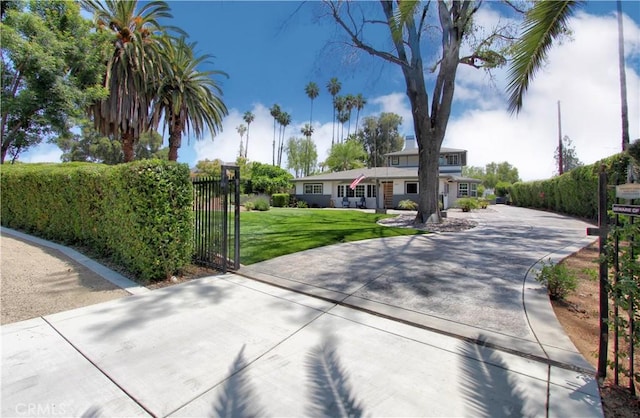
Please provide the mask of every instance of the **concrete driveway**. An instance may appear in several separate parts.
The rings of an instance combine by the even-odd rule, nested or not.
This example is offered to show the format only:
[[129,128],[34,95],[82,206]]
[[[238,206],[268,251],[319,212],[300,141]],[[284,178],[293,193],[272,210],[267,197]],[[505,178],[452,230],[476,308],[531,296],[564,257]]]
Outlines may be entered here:
[[464,232],[395,237],[347,243],[308,250],[243,267],[239,273],[250,277],[356,308],[397,319],[448,335],[453,335],[524,355],[590,370],[590,366],[577,351],[557,322],[545,291],[535,280],[535,273],[540,261],[550,259],[558,261],[592,242],[594,238],[586,237],[587,222],[552,213],[496,204],[485,210],[478,210],[470,213],[454,212],[449,216],[467,217],[479,223],[478,227]]
[[529,270],[538,259],[585,244],[583,223],[555,215],[499,206],[495,212],[477,212],[480,228],[463,233],[364,241],[303,252],[243,268],[241,274],[272,282],[275,286],[232,274],[205,278],[95,305],[2,326],[2,359],[1,416],[231,416],[476,416],[480,417],[535,416],[603,416],[593,369],[577,353],[558,326],[544,291],[530,280]]

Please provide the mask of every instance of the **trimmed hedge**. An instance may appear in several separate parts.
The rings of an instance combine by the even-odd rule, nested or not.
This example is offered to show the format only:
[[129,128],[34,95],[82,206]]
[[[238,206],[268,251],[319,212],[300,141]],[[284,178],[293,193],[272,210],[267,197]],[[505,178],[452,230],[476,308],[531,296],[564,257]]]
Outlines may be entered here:
[[289,205],[289,194],[287,193],[278,193],[272,195],[272,202],[274,207],[288,207]]
[[[597,219],[598,211],[598,173],[604,164],[610,185],[620,184],[625,182],[630,159],[627,153],[620,153],[599,161],[591,165],[578,167],[562,175],[550,179],[523,183],[519,182],[512,185],[510,195],[514,204],[519,206],[545,209],[591,219]],[[609,202],[613,202],[615,191],[612,187],[609,191]]]
[[0,180],[2,191],[1,214],[0,218],[2,225],[65,243],[83,245],[123,266],[143,283],[166,278],[190,262],[192,255],[193,212],[192,207],[192,187],[189,177],[189,169],[186,165],[157,160],[146,160],[113,166],[88,163],[3,165]]

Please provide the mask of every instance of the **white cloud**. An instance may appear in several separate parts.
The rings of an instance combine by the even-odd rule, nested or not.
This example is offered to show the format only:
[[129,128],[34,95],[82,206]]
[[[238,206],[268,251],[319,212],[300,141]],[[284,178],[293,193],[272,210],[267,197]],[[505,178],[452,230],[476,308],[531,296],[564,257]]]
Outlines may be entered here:
[[402,93],[393,93],[368,100],[368,103],[379,107],[379,113],[384,112],[388,112],[397,114],[401,116],[403,121],[401,128],[402,133],[407,134],[412,134],[414,133],[412,112],[406,94]]
[[[474,83],[463,84],[463,98],[476,102],[474,109],[450,120],[445,145],[468,149],[469,165],[483,166],[492,161],[508,161],[519,169],[521,177],[526,180],[548,178],[554,170],[554,152],[558,142],[557,101],[561,101],[562,113],[562,134],[571,137],[579,158],[588,164],[617,152],[621,149],[620,98],[617,47],[617,24],[614,16],[600,17],[580,13],[571,22],[573,41],[568,40],[551,50],[547,66],[535,78],[525,98],[523,111],[517,117],[509,115],[502,99],[497,105],[490,99],[474,96]],[[631,140],[640,135],[640,79],[637,71],[627,66],[626,70]],[[627,56],[637,54],[640,49],[640,28],[629,19],[625,19],[625,47]],[[504,80],[499,80],[499,84],[505,85]]]
[[54,162],[58,163],[61,161],[62,151],[56,145],[50,144],[42,144],[35,148],[31,152],[27,152],[19,156],[19,161],[26,163],[31,163]]

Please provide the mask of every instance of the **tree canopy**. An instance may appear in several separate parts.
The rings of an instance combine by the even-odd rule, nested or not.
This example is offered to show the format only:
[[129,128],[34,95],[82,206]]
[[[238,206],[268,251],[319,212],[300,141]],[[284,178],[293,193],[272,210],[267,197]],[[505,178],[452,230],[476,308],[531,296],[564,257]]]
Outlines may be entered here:
[[101,64],[100,45],[104,44],[106,38],[90,31],[91,24],[81,17],[78,5],[72,1],[33,1],[23,10],[21,2],[3,3],[3,12],[0,24],[0,40],[2,51],[2,105],[0,138],[2,163],[8,154],[14,159],[22,152],[46,139],[52,140],[54,135],[69,136],[73,117],[80,116],[86,104],[107,94],[100,86]]
[[402,117],[394,113],[383,112],[377,117],[373,116],[369,116],[363,119],[362,124],[362,128],[357,134],[357,138],[363,145],[367,154],[367,165],[370,167],[379,167],[385,165],[385,154],[392,152],[401,150],[404,143],[404,138],[399,132],[399,128],[402,123]]
[[342,142],[334,144],[331,149],[328,157],[325,162],[325,166],[332,172],[341,171],[364,167],[367,156],[367,154],[362,144],[358,141],[351,139]]

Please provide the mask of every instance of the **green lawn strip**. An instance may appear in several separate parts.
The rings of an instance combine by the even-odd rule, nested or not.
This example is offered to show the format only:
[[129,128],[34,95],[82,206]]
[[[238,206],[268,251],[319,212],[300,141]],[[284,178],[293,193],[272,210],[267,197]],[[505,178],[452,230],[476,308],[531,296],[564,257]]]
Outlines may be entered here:
[[387,227],[376,224],[378,220],[395,215],[374,214],[351,210],[327,210],[274,208],[264,212],[241,212],[240,257],[241,263],[247,265],[284,255],[309,249],[338,243],[377,238],[420,234],[425,232],[412,229]]

